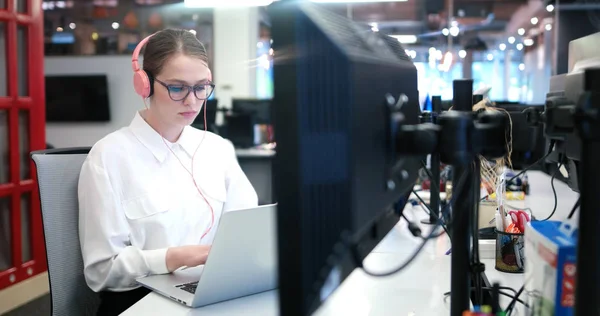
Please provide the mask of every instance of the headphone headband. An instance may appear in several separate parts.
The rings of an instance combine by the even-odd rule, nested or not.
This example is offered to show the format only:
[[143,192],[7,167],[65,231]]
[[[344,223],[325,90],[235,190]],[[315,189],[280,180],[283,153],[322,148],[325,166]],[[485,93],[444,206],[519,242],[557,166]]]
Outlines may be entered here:
[[134,72],[136,72],[140,70],[139,64],[138,61],[141,50],[148,41],[154,34],[151,34],[145,38],[138,44],[134,50],[132,57],[132,67]]
[[134,73],[133,80],[134,88],[137,94],[144,98],[150,97],[153,93],[153,81],[144,70],[140,69],[138,61],[140,52],[142,48],[154,34],[153,34],[143,39],[136,47],[133,53],[132,58],[132,66]]

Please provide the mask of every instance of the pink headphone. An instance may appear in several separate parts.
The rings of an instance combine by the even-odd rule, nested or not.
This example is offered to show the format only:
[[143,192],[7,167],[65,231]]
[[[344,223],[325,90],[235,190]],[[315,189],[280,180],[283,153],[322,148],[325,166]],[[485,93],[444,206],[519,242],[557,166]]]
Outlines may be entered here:
[[133,81],[134,83],[134,88],[137,94],[143,98],[147,98],[151,96],[153,91],[152,87],[153,81],[144,70],[139,67],[138,61],[140,52],[142,48],[154,34],[152,34],[141,41],[136,47],[133,53],[132,58],[132,66],[134,73]]

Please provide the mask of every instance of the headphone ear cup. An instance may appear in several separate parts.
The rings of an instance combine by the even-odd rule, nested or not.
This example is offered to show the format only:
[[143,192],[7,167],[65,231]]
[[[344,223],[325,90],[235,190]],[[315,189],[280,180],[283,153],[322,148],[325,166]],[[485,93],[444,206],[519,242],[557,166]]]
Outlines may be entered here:
[[141,70],[139,70],[134,73],[134,79],[133,77],[134,84],[134,88],[137,94],[141,96],[143,98],[147,98],[150,96],[151,90],[150,80],[148,76],[145,71]]

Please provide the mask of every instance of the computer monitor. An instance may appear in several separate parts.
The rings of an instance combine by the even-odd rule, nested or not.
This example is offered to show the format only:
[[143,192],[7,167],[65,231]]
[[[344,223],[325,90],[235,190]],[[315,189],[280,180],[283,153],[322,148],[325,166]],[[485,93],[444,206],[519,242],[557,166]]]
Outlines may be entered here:
[[[206,119],[208,130],[212,130],[216,122],[216,118],[218,103],[218,99],[207,99],[205,106],[206,115]],[[204,129],[204,111],[202,111],[196,118],[193,123],[192,126],[200,129]]]
[[225,123],[223,133],[221,136],[223,136],[230,140],[236,148],[248,148],[252,147],[256,145],[254,135],[254,123],[251,115],[244,113],[236,114],[238,113],[227,113],[225,116]]
[[232,111],[235,113],[246,114],[250,114],[254,120],[255,124],[271,124],[271,100],[255,99],[232,99]]
[[[598,58],[597,49],[600,45],[600,32],[571,41],[569,45],[569,73],[552,76],[550,80],[550,89],[547,95],[546,110],[548,112],[548,106],[562,106],[577,105],[580,97],[583,94],[585,85],[585,69],[600,68],[600,59]],[[568,175],[562,179],[575,191],[579,193],[579,180],[581,177],[579,165],[581,157],[581,139],[573,125],[573,120],[567,115],[561,118],[560,125],[568,126],[563,130],[550,130],[550,136],[546,132],[546,136],[552,139],[556,142],[552,158],[554,162],[560,162],[566,170]]]
[[405,157],[397,155],[395,145],[397,126],[386,100],[404,100],[399,113],[407,124],[418,124],[420,111],[417,84],[417,70],[400,43],[395,39],[371,30],[368,25],[360,25],[310,2],[282,1],[269,6],[275,60],[274,67],[274,126],[277,133],[277,152],[274,161],[274,186],[277,202],[280,315],[308,315],[315,311],[356,267],[356,262],[362,260],[398,222],[399,218],[393,207],[395,202],[409,194],[416,180],[422,157]]
[[512,136],[511,140],[512,148],[511,157],[512,168],[521,170],[529,166],[541,158],[546,153],[546,149],[544,143],[543,129],[537,127],[531,126],[527,120],[527,115],[524,111],[530,108],[543,110],[543,105],[506,104],[508,103],[498,104],[494,105],[507,111],[512,125]]
[[600,307],[598,296],[600,289],[600,260],[598,226],[600,222],[600,214],[597,210],[600,200],[597,181],[600,174],[598,163],[600,152],[598,117],[600,106],[598,99],[600,91],[600,59],[597,54],[600,43],[600,32],[571,41],[569,45],[569,72],[551,78],[550,89],[546,102],[545,121],[546,135],[557,142],[556,149],[564,158],[560,161],[572,167],[568,171],[570,179],[574,175],[576,179],[566,182],[575,190],[581,193],[576,235],[577,241],[576,259],[577,269],[575,281],[575,304],[573,310],[574,315],[598,314]]

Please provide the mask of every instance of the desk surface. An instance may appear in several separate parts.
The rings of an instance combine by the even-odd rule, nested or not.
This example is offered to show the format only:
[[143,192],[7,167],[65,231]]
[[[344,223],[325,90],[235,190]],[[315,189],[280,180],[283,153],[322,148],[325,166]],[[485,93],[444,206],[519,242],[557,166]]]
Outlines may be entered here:
[[268,149],[252,148],[236,148],[235,150],[237,158],[267,158],[274,157],[275,155],[275,151],[273,150]]
[[[358,269],[353,272],[321,307],[315,314],[319,316],[343,315],[449,315],[449,301],[444,301],[444,293],[450,290],[450,256],[444,255],[450,246],[447,236],[444,236],[429,242],[413,263],[400,273],[386,278],[373,278]],[[121,315],[167,315],[171,316],[186,315],[249,315],[274,316],[278,315],[278,291],[272,291],[192,310],[157,294],[151,293]],[[374,271],[387,271],[403,263],[418,246],[422,240],[412,236],[406,227],[406,221],[401,220],[365,260],[365,267]],[[531,207],[536,218],[543,218],[551,212],[554,205],[554,200],[550,184],[550,177],[540,172],[530,172],[531,194],[525,201],[526,206]],[[494,269],[494,259],[481,260],[486,264],[486,274],[491,282],[499,282],[504,286],[508,286],[517,290],[523,283],[523,275],[502,273]],[[557,179],[555,185],[558,197],[558,206],[554,219],[565,219],[578,196]],[[405,213],[408,218],[417,220],[428,217],[419,207],[407,207]],[[428,226],[423,226],[423,234],[428,233]],[[519,308],[518,313],[512,315],[522,315],[523,308]]]
[[[522,203],[513,203],[518,207],[521,205],[531,208],[532,212],[537,219],[544,219],[551,214],[554,207],[554,196],[550,183],[551,177],[544,173],[540,172],[529,172],[528,175],[531,184],[531,192]],[[573,206],[577,201],[579,194],[573,191],[565,184],[559,180],[555,180],[554,184],[557,194],[557,208],[555,213],[552,217],[553,220],[565,220]],[[525,281],[523,274],[514,274],[501,272],[495,269],[495,259],[483,259],[486,269],[486,276],[491,283],[497,282],[504,286],[510,287],[518,291]],[[526,315],[525,311],[522,305],[516,304],[514,315]],[[501,305],[506,306],[510,301],[508,297],[501,296]],[[524,299],[526,294],[522,294],[521,299]],[[508,204],[514,204],[508,201]]]

